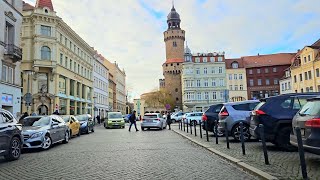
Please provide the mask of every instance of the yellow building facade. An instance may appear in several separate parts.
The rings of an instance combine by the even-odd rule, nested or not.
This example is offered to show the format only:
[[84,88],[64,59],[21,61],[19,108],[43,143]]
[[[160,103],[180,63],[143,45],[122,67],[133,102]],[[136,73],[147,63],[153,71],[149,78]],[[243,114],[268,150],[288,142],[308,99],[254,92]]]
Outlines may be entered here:
[[291,67],[291,76],[293,84],[293,91],[297,93],[298,92],[320,92],[320,71],[319,73],[320,66],[319,47],[317,46],[307,46],[298,52],[295,58]]
[[38,0],[35,7],[25,3],[23,14],[22,35],[23,58],[21,64],[23,83],[23,94],[30,94],[32,99],[29,104],[27,98],[23,99],[22,112],[41,114],[50,114],[58,110],[60,114],[70,114],[74,115],[83,114],[93,114],[93,63],[95,50],[89,45],[66,24],[61,18],[57,16],[53,8],[52,3],[46,6]]

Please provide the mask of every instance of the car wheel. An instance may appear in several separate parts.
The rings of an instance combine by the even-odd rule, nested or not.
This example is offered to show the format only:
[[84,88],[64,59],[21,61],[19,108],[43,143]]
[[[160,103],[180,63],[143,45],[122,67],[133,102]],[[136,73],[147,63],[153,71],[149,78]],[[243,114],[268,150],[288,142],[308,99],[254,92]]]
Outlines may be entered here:
[[52,143],[52,142],[51,138],[47,135],[45,135],[45,137],[44,141],[42,145],[42,149],[45,150],[49,149],[51,147]]
[[174,123],[177,121],[174,119],[171,120],[173,124]]
[[78,137],[82,135],[81,134],[80,128],[77,135]]
[[87,126],[86,134],[89,134],[90,133],[89,126]]
[[21,153],[21,140],[19,138],[15,137],[13,137],[10,143],[10,148],[9,146],[8,154],[3,157],[8,161],[11,161],[16,160],[20,157]]
[[65,135],[63,142],[65,144],[67,144],[69,142],[70,134],[69,132],[66,132]]
[[292,128],[290,127],[284,127],[280,129],[278,135],[277,134],[275,142],[276,146],[277,146],[284,150],[289,152],[296,151],[297,149],[296,147],[290,144],[290,135]]
[[94,128],[93,126],[91,132],[94,132]]
[[70,136],[69,136],[71,139],[72,135],[72,130],[70,130]]
[[141,126],[142,131],[146,130],[144,129],[146,128],[142,128]]
[[[241,141],[241,131],[240,124],[238,124],[234,126],[232,130],[232,135],[235,140],[240,141]],[[244,124],[243,127],[243,133],[244,141],[248,141],[251,137],[249,130],[249,126],[246,124]],[[228,133],[227,130],[226,128],[226,131],[225,129],[226,133]]]

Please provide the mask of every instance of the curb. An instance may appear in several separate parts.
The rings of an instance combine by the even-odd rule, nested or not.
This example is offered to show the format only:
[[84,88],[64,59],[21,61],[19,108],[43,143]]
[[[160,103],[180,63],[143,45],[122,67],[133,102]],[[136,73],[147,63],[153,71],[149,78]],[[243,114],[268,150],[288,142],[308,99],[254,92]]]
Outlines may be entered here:
[[259,177],[263,179],[270,180],[275,180],[279,179],[265,172],[250,165],[245,163],[244,162],[240,160],[230,156],[217,150],[212,147],[210,147],[196,140],[194,140],[191,138],[177,131],[172,129],[172,131],[178,134],[196,144],[217,155],[228,161],[232,163],[249,172],[249,173]]

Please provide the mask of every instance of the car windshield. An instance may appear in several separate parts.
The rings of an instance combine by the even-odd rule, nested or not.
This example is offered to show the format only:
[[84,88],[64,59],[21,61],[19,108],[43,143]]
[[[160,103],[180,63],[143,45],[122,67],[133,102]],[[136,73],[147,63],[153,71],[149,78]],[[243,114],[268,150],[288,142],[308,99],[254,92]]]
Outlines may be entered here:
[[37,119],[34,121],[33,122],[31,125],[32,126],[40,126],[41,127],[49,125],[50,121],[50,117],[46,116],[47,117],[44,117]]
[[122,114],[120,113],[109,113],[108,116],[109,119],[115,119],[122,118]]
[[60,117],[65,121],[63,122],[69,122],[70,118],[70,116],[64,116]]
[[78,115],[80,116],[76,116],[76,119],[79,121],[86,121],[87,119],[85,115]]
[[22,123],[20,120],[20,123],[24,126],[32,126],[36,120],[37,122],[40,118],[41,120],[41,117],[28,117],[24,119],[23,118]]
[[147,119],[157,118],[157,115],[145,115],[144,118]]
[[299,113],[301,115],[306,115],[315,116],[320,114],[320,101],[309,101],[311,102],[307,102],[303,107]]

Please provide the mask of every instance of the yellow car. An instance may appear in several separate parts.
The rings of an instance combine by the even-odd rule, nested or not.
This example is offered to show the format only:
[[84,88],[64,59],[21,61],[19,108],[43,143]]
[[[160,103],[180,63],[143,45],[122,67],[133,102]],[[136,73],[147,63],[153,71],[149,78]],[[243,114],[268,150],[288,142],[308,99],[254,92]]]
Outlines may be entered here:
[[69,127],[70,131],[70,136],[76,136],[74,135],[80,136],[81,134],[80,129],[80,125],[79,121],[74,117],[76,116],[70,115],[65,115],[61,116],[62,118],[65,122],[68,127]]

